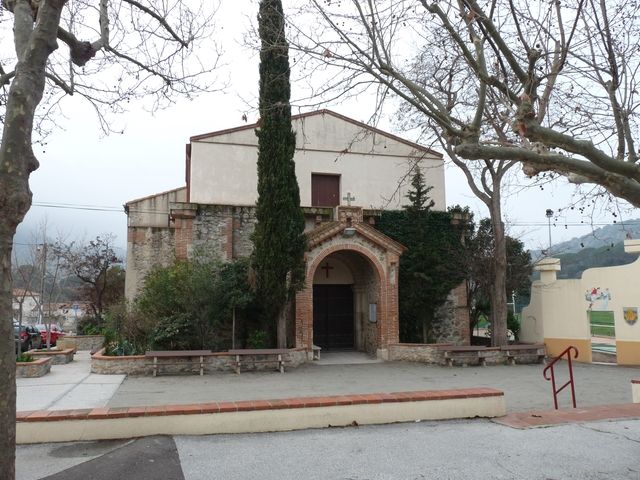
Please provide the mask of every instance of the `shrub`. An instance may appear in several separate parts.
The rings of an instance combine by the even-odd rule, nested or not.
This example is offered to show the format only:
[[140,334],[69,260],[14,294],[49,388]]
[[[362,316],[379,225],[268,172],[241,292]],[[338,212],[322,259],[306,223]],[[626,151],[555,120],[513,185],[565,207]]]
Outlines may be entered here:
[[34,360],[33,356],[31,354],[27,353],[21,353],[17,356],[16,361],[17,362],[33,362]]
[[[253,303],[253,295],[248,283],[248,263],[245,259],[227,263],[205,258],[189,261],[181,261],[169,267],[157,268],[147,276],[143,289],[135,304],[134,309],[142,324],[150,327],[147,331],[147,342],[152,348],[169,350],[192,349],[203,349],[220,350],[228,348],[231,344],[231,323],[234,310],[237,322],[236,331],[241,331],[242,323]],[[131,341],[130,336],[123,337]]]

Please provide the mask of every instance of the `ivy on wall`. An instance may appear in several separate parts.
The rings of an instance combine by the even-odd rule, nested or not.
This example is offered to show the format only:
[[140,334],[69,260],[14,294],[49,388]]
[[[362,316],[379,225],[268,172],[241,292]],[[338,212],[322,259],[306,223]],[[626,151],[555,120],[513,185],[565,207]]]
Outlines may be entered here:
[[444,303],[452,289],[459,285],[466,277],[465,250],[462,240],[464,225],[452,223],[453,214],[448,212],[432,211],[426,206],[422,208],[410,208],[400,211],[384,211],[376,225],[380,231],[407,247],[407,251],[400,258],[399,285],[400,341],[410,343],[427,343],[435,341],[432,330],[438,321],[434,314],[436,309]]

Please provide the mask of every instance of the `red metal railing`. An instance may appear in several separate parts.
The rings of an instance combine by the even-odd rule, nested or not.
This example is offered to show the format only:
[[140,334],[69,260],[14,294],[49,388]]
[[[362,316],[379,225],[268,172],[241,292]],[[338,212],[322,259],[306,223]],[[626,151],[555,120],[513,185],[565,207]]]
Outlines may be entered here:
[[[570,385],[571,387],[571,391],[573,408],[576,408],[576,402],[573,373],[572,368],[571,351],[575,352],[573,358],[577,358],[579,353],[576,347],[572,346],[569,346],[548,365],[544,368],[543,373],[544,379],[552,381],[554,403],[555,409],[558,409],[558,405],[557,394]],[[555,377],[554,366],[556,362],[566,356],[568,364],[569,380],[559,388],[556,389],[556,379]],[[550,371],[551,377],[547,377],[547,371]]]

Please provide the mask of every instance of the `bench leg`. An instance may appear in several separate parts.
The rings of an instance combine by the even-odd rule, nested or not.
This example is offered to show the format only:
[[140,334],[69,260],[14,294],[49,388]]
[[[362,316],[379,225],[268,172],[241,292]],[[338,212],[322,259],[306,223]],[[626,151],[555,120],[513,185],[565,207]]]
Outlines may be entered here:
[[157,357],[154,357],[153,362],[153,377],[156,377],[157,375]]
[[203,356],[200,356],[200,376],[203,376],[203,365],[204,367],[203,362],[204,364],[203,360]]
[[446,365],[449,367],[453,367],[453,359],[449,357],[447,357],[446,359],[445,357],[446,363]]
[[284,366],[281,354],[278,354],[278,365],[280,373],[284,373]]
[[480,366],[485,367],[486,365],[486,359],[484,357],[480,357],[479,360],[479,362]]
[[240,374],[240,356],[238,355],[236,355],[236,374]]

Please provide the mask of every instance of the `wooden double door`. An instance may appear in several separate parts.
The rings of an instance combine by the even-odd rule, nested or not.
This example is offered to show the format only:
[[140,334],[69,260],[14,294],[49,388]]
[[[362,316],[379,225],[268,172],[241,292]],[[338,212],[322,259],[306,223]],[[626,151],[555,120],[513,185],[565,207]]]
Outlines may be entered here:
[[314,344],[319,346],[324,350],[351,350],[355,347],[354,324],[354,299],[352,285],[313,285],[313,332]]

